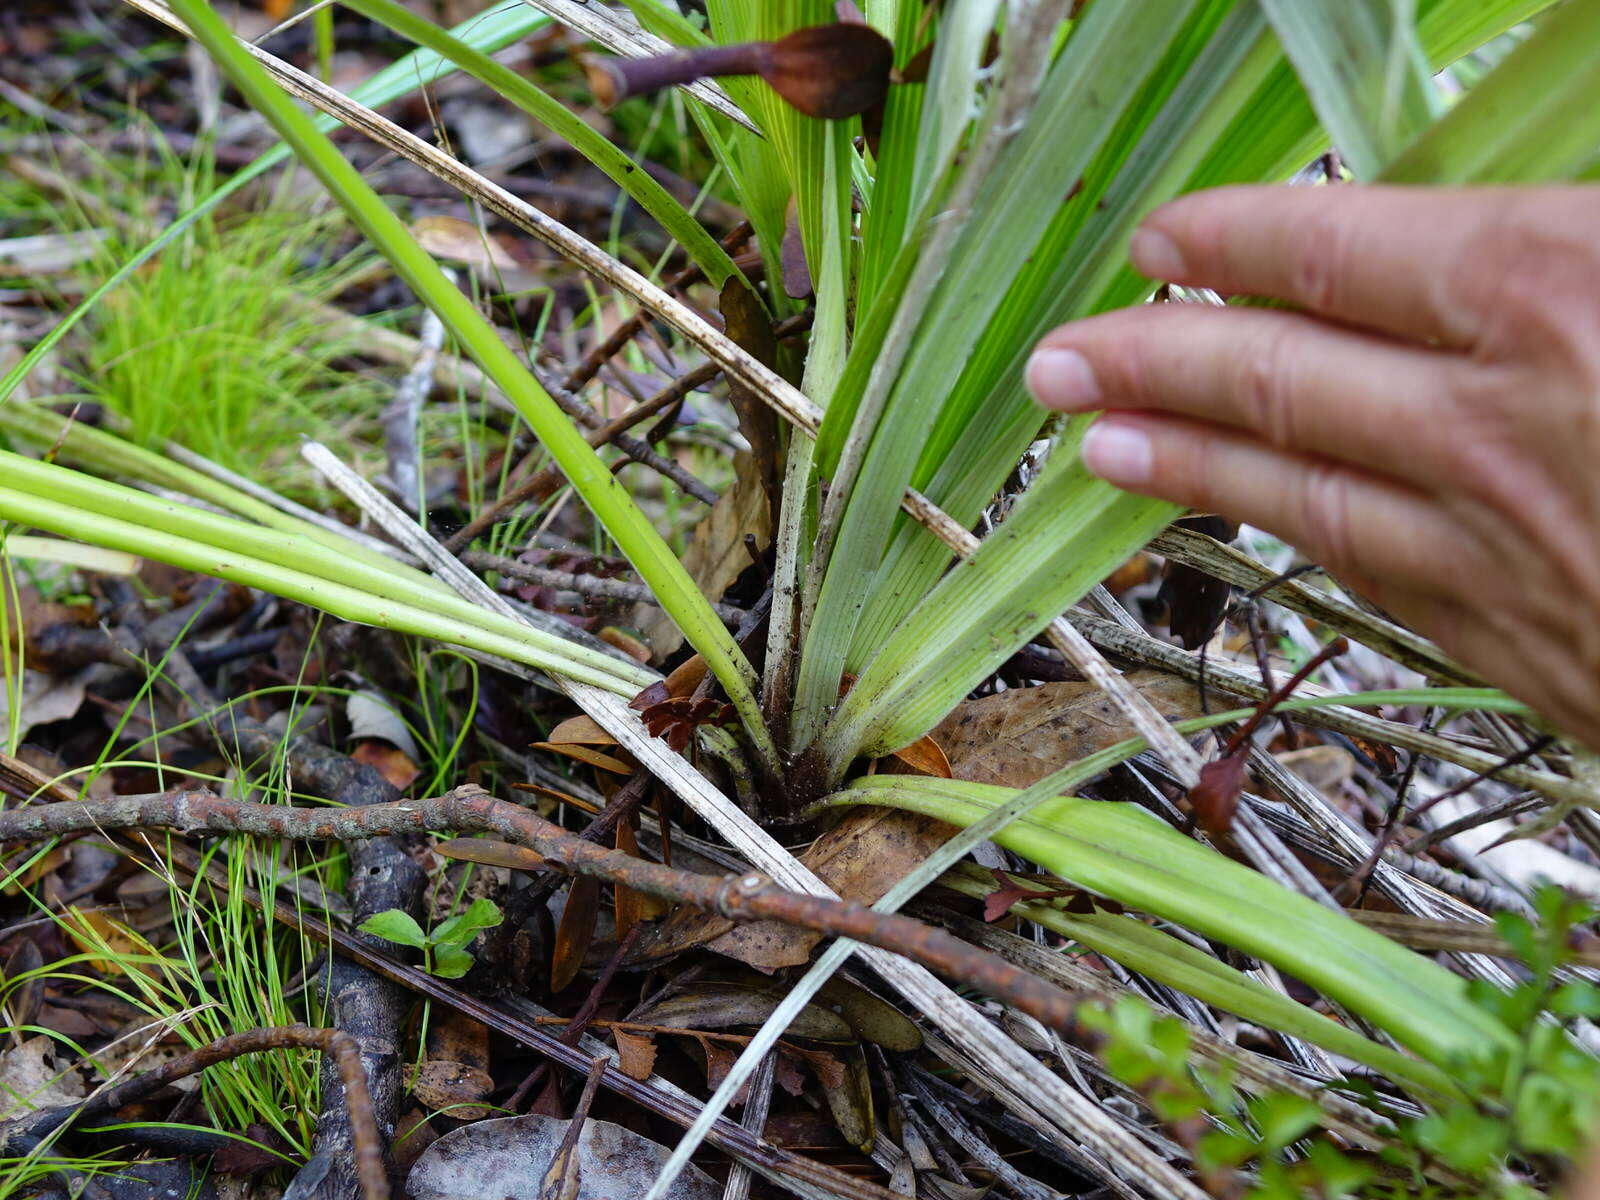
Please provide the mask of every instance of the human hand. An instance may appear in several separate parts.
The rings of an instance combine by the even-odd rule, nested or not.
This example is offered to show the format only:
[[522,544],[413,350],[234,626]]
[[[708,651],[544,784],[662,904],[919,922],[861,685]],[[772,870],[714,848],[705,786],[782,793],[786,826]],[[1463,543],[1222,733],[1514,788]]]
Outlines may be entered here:
[[1188,195],[1153,212],[1133,238],[1131,260],[1153,279],[1287,301],[1299,310],[1152,304],[1077,321],[1045,336],[1028,365],[1028,384],[1041,404],[1069,412],[1107,410],[1087,434],[1081,453],[1088,470],[1126,489],[1235,518],[1276,534],[1593,748],[1600,748],[1600,187],[1460,189],[1331,186],[1318,188],[1238,187]]

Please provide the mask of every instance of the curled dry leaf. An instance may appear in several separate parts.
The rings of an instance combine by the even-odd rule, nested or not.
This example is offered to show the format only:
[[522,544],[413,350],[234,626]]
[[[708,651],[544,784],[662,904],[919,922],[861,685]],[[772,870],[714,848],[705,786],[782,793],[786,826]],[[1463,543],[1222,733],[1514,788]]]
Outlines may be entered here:
[[703,726],[726,726],[737,722],[733,705],[708,698],[695,699],[687,696],[669,698],[642,710],[641,719],[650,735],[665,740],[672,750],[681,754],[693,739],[694,731]]
[[[430,1146],[418,1160],[407,1180],[408,1195],[416,1200],[538,1200],[544,1176],[571,1123],[542,1115],[480,1121],[448,1133]],[[668,1149],[612,1122],[586,1119],[576,1142],[579,1181],[576,1200],[616,1200],[644,1195],[669,1156]],[[722,1187],[692,1164],[685,1169],[668,1193],[671,1200],[719,1200]]]

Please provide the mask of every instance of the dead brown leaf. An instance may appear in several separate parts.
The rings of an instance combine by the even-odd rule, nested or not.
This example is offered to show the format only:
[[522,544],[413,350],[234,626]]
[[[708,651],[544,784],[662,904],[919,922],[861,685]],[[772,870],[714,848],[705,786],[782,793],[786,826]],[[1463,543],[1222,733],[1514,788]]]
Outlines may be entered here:
[[[1007,691],[962,703],[931,734],[945,750],[954,778],[1025,789],[1055,769],[1133,736],[1135,732],[1097,685],[1086,682],[1058,682]],[[1130,672],[1127,677],[1165,718],[1178,719],[1200,715],[1199,695],[1191,683],[1156,671]]]
[[578,973],[594,936],[600,900],[600,881],[592,876],[579,876],[572,880],[556,935],[552,962],[551,991],[559,992],[571,983]]
[[649,1078],[653,1072],[658,1048],[651,1036],[619,1029],[613,1031],[618,1052],[620,1070],[631,1078],[641,1082]]

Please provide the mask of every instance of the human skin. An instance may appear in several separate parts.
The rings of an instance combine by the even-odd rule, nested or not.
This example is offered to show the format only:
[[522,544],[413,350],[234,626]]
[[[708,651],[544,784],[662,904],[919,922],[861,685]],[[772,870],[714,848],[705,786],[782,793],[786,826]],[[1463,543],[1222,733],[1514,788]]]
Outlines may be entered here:
[[1087,433],[1081,452],[1088,470],[1126,489],[1227,516],[1272,532],[1594,750],[1600,738],[1600,186],[1436,189],[1373,186],[1235,187],[1188,195],[1152,212],[1131,241],[1135,268],[1155,279],[1287,302],[1282,308],[1159,304],[1108,313],[1060,327],[1042,339],[1028,366],[1028,385],[1042,405],[1066,412],[1105,411]]

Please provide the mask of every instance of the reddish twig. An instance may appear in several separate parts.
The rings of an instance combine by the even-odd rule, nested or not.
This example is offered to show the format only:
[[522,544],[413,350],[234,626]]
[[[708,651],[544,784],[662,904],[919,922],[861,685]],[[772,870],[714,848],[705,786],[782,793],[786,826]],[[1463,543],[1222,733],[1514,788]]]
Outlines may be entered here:
[[781,890],[765,875],[706,876],[653,863],[585,841],[517,805],[496,799],[469,785],[435,798],[343,809],[301,808],[226,800],[204,790],[184,790],[90,802],[64,802],[0,812],[0,840],[33,840],[91,829],[167,828],[183,833],[242,833],[293,840],[359,840],[388,835],[434,832],[488,832],[532,850],[561,870],[600,878],[651,895],[717,914],[738,923],[772,920],[881,947],[990,994],[1069,1037],[1079,1038],[1078,1002],[1055,986],[947,933],[899,915],[878,913],[862,905]]
[[80,1104],[48,1108],[31,1113],[0,1131],[0,1146],[8,1153],[16,1152],[74,1124],[105,1115],[156,1093],[171,1083],[242,1055],[295,1047],[315,1049],[333,1058],[342,1082],[355,1145],[356,1170],[364,1200],[389,1200],[390,1194],[381,1141],[357,1041],[343,1031],[294,1025],[259,1029],[232,1034],[173,1059],[155,1069],[91,1096]]

